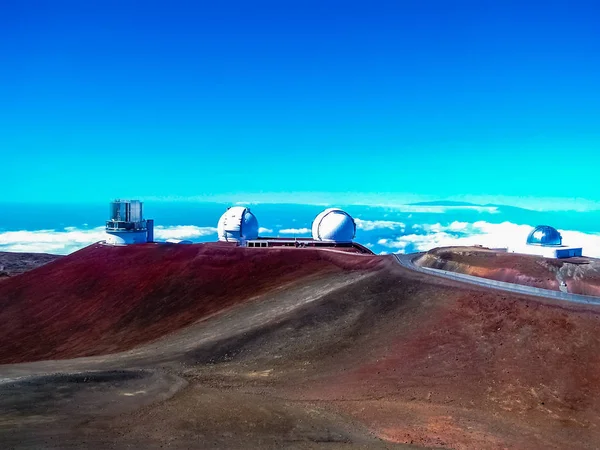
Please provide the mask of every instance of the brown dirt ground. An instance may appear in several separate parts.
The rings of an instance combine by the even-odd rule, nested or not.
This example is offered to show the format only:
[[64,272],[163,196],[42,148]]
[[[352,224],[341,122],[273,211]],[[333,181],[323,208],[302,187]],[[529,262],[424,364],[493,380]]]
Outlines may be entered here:
[[445,247],[434,249],[426,253],[416,261],[421,266],[452,271],[500,281],[504,281],[552,290],[559,290],[560,281],[566,282],[569,293],[600,296],[600,260],[584,257],[560,259],[545,258],[537,256],[501,252],[475,247]]
[[0,252],[0,281],[7,279],[9,277],[15,276],[34,269],[43,265],[61,258],[61,255],[56,255],[40,253],[26,253]]
[[[597,332],[600,308],[491,291],[409,271],[397,265],[391,257],[350,256],[315,250],[318,255],[300,256],[321,262],[310,268],[312,273],[279,289],[274,279],[250,301],[241,301],[217,312],[118,354],[99,356],[92,344],[72,346],[93,356],[71,360],[41,361],[27,356],[20,359],[33,362],[0,366],[0,409],[11,412],[9,423],[0,421],[0,441],[4,448],[126,447],[217,448],[390,448],[407,445],[464,449],[524,449],[597,448],[600,436],[600,337]],[[266,264],[275,254],[269,249],[252,249],[256,253],[239,252],[243,264]],[[65,379],[15,378],[52,373],[81,372],[85,374]],[[60,314],[68,307],[57,298],[44,306],[50,318]],[[30,282],[52,280],[52,271],[33,270]],[[60,288],[46,281],[45,296]],[[170,311],[158,309],[152,317],[157,321]],[[71,339],[85,340],[85,335],[73,330]],[[172,278],[174,302],[180,283]],[[115,405],[138,398],[140,403],[125,403],[120,410]],[[290,249],[292,259],[305,250]],[[193,301],[201,303],[206,300],[200,295]],[[144,307],[137,314],[150,314]],[[23,355],[36,355],[27,348]],[[111,266],[120,258],[109,258]]]

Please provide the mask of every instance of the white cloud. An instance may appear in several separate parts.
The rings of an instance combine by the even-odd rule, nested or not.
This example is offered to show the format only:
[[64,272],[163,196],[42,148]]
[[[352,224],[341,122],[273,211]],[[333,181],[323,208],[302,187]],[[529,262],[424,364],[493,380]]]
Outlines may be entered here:
[[260,227],[259,230],[259,234],[268,233],[272,233],[273,231],[273,229],[266,228],[264,227]]
[[422,229],[426,231],[426,232],[435,233],[442,231],[443,227],[444,228],[440,223],[435,223],[437,224],[426,224],[422,225]]
[[378,244],[389,248],[402,249],[406,248],[408,246],[409,242],[399,239],[393,240],[395,239],[379,239]]
[[102,227],[86,230],[78,230],[71,227],[67,230],[63,231],[48,230],[26,231],[10,231],[0,233],[0,251],[27,252],[41,252],[65,254],[83,247],[97,241],[104,239],[104,228]]
[[600,258],[600,234],[591,234],[568,230],[559,230],[563,238],[563,243],[570,246],[583,247],[583,254],[587,256]]
[[183,225],[179,226],[171,226],[167,227],[163,226],[156,226],[154,233],[156,239],[192,239],[211,235],[217,233],[217,229],[213,227],[200,227],[192,225]]
[[409,246],[416,251],[426,251],[436,247],[451,246],[461,246],[482,245],[488,247],[513,247],[516,243],[524,242],[532,227],[525,225],[518,225],[507,222],[500,224],[493,224],[483,221],[479,221],[474,223],[454,222],[448,225],[434,224],[423,224],[421,228],[425,234],[409,234],[380,244],[389,248],[404,249]]
[[469,223],[465,222],[461,222],[455,221],[450,224],[449,229],[453,231],[461,231],[466,229],[469,225]]
[[[445,226],[438,224],[423,224],[422,229],[426,234],[409,234],[393,239],[380,239],[377,244],[392,249],[406,250],[410,247],[410,251],[427,251],[435,247],[480,245],[492,248],[509,248],[516,251],[523,251],[529,233],[533,228],[528,225],[522,225],[506,222],[495,224],[483,221],[473,223],[455,222]],[[559,230],[563,237],[563,245],[583,247],[583,254],[592,257],[600,257],[600,234],[593,234],[567,230]]]
[[[68,227],[61,231],[54,230],[16,231],[0,232],[0,251],[68,254],[96,242],[104,240],[106,237],[103,226],[90,229],[78,229],[74,227]],[[168,239],[192,239],[207,236],[216,233],[216,228],[210,227],[200,227],[189,225],[181,226],[155,226],[155,238],[159,240]]]
[[366,231],[370,231],[380,229],[384,229],[397,230],[404,231],[406,227],[405,223],[392,221],[382,220],[377,220],[373,221],[369,220],[355,219],[355,222],[358,229]]
[[282,234],[307,234],[311,232],[311,230],[307,228],[291,228],[287,229],[283,229],[278,231]]

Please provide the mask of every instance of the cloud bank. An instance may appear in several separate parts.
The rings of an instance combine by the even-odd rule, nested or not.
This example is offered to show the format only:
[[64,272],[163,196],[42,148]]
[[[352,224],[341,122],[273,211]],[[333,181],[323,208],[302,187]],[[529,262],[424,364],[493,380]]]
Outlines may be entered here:
[[370,221],[372,220],[355,219],[357,229],[366,231],[370,231],[384,229],[404,231],[406,227],[405,223],[392,221],[384,220],[378,220]]
[[[74,227],[68,227],[61,231],[54,230],[14,231],[0,232],[0,251],[67,254],[80,249],[95,242],[105,240],[106,237],[103,226],[90,229],[78,229]],[[155,226],[155,239],[159,240],[174,239],[196,239],[214,234],[218,231],[213,227],[201,227],[190,225],[182,225],[180,226]]]
[[[426,251],[436,247],[480,245],[493,248],[509,248],[517,251],[524,248],[527,236],[532,229],[530,225],[521,225],[507,221],[500,223],[490,223],[485,221],[465,222],[406,224],[402,222],[387,220],[372,220],[356,219],[357,228],[372,237],[364,244],[381,254],[394,252],[405,253]],[[0,251],[23,252],[39,252],[59,254],[67,254],[91,244],[105,239],[104,227],[84,228],[68,227],[62,230],[10,231],[0,232]],[[191,225],[179,225],[177,226],[155,226],[155,236],[156,240],[179,239],[198,241],[214,239],[217,230],[213,227],[202,227]],[[583,247],[583,255],[600,258],[600,234],[586,233],[569,230],[560,230],[565,245]],[[284,235],[310,235],[311,230],[307,228],[281,228],[278,233]],[[273,229],[262,227],[259,233],[273,233]]]
[[284,234],[308,234],[312,231],[308,228],[289,228],[287,229],[281,229],[280,228],[279,233]]
[[183,225],[179,226],[156,226],[154,232],[155,238],[160,240],[165,239],[196,239],[202,237],[209,236],[217,233],[217,228],[213,227],[200,227],[192,225]]
[[[396,238],[382,238],[376,244],[401,253],[427,251],[435,247],[454,246],[465,246],[480,245],[492,248],[508,248],[517,251],[524,251],[527,237],[532,228],[528,225],[521,225],[508,222],[497,224],[481,221],[472,223],[455,221],[447,225],[438,224],[424,224],[411,227],[411,232]],[[563,237],[563,244],[570,246],[582,246],[584,255],[592,257],[600,257],[600,235],[568,230],[559,230]]]

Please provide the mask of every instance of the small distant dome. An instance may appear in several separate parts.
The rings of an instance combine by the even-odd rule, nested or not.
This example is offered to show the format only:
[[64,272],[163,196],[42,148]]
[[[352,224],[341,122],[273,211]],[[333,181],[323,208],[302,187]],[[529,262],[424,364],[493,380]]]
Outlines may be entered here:
[[340,242],[350,242],[355,238],[356,226],[354,220],[349,214],[342,210],[337,208],[329,208],[320,213],[313,222],[312,229],[312,235],[314,240]]
[[562,237],[560,233],[554,228],[550,226],[544,225],[539,225],[530,233],[527,239],[527,245],[554,246],[558,246],[562,245]]
[[241,206],[236,206],[230,208],[220,217],[218,224],[218,235],[219,241],[237,242],[247,240],[257,239],[259,226],[256,218],[249,208]]

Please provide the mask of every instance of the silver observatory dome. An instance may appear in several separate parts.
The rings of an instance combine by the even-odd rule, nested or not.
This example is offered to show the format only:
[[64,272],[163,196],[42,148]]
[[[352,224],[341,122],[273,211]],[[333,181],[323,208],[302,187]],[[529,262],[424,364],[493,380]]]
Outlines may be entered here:
[[560,233],[554,228],[550,226],[544,225],[539,225],[530,233],[527,239],[527,245],[552,246],[562,246],[562,237]]
[[235,206],[227,209],[227,211],[223,214],[219,220],[217,228],[219,241],[235,242],[239,242],[256,239],[258,235],[259,226],[256,218],[249,208],[241,206]]

